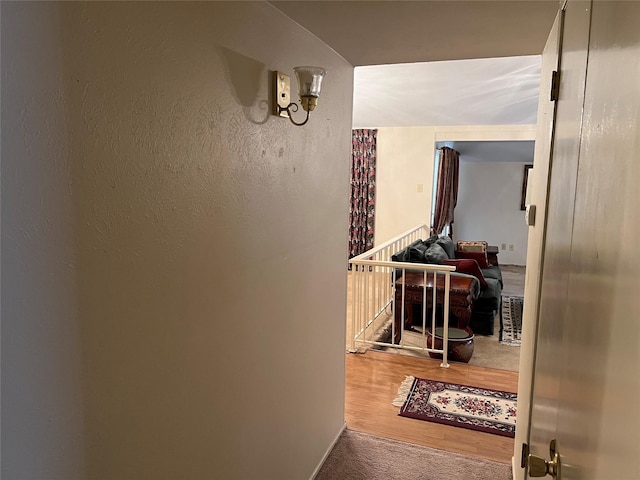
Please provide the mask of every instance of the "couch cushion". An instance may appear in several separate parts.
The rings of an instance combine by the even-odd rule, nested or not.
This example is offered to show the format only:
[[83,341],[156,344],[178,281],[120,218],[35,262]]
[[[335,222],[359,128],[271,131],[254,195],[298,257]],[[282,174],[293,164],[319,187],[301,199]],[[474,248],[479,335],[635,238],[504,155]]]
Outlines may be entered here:
[[[420,244],[422,246],[423,242],[420,238],[408,245],[408,246],[392,255],[392,261],[405,262],[409,262],[410,255],[409,252],[410,249]],[[422,262],[422,260],[419,261]]]
[[408,258],[406,261],[413,263],[425,263],[425,254],[428,248],[422,241],[408,248]]
[[487,287],[481,290],[479,297],[474,304],[473,308],[498,310],[501,299],[501,294],[502,290],[501,283],[498,279],[486,278],[485,279],[487,283]]
[[468,252],[486,252],[488,245],[487,241],[458,241],[456,245],[456,250]]
[[446,235],[442,237],[438,237],[434,242],[439,245],[444,249],[447,254],[448,258],[452,259],[455,258],[455,245],[452,239]]
[[455,254],[455,258],[460,259],[473,259],[477,261],[480,268],[482,269],[489,268],[486,252],[472,252],[456,250]]
[[438,239],[439,238],[437,235],[433,235],[423,242],[428,246],[426,247],[428,247],[435,243]]
[[485,289],[488,285],[483,274],[476,261],[472,259],[457,259],[453,260],[444,260],[442,264],[447,265],[456,266],[456,272],[469,274],[474,276],[480,281],[481,289]]
[[487,268],[483,269],[481,269],[483,274],[485,278],[492,278],[497,279],[499,280],[502,287],[503,287],[503,282],[502,277],[501,270],[499,266],[495,266],[491,265]]
[[444,260],[446,260],[449,258],[445,250],[438,244],[434,242],[424,253],[424,262],[430,264],[442,264]]

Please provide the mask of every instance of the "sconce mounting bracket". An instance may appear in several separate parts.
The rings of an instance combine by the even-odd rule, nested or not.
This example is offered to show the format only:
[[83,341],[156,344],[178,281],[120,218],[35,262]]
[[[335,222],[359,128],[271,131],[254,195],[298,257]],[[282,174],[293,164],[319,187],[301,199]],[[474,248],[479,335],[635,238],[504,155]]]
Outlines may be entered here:
[[273,74],[273,93],[274,97],[273,108],[273,115],[275,115],[286,118],[290,118],[288,108],[291,102],[290,83],[290,77],[282,72],[274,71]]

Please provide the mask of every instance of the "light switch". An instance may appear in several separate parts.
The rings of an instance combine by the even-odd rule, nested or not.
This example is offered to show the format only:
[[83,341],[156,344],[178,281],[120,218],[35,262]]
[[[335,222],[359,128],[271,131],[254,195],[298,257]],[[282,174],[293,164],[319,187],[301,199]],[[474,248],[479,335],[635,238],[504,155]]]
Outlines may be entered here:
[[417,184],[417,192],[419,193],[423,193],[423,184]]

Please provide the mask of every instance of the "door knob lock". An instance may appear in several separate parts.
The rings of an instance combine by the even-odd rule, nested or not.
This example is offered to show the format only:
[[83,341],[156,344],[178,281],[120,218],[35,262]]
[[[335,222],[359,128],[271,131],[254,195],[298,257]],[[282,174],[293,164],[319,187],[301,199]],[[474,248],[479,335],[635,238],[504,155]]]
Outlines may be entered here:
[[550,442],[550,460],[548,461],[540,457],[530,454],[527,456],[528,477],[543,477],[549,474],[553,479],[561,480],[560,471],[561,470],[560,457],[556,447],[557,447],[555,439]]

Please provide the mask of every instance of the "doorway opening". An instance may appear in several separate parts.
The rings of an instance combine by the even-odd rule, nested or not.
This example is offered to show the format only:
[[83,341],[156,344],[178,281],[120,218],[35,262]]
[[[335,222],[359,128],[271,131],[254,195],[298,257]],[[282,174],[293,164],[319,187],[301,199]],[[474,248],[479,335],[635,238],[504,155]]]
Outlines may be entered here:
[[[376,67],[361,67],[356,69],[354,93],[354,128],[376,129],[377,141],[374,245],[378,245],[417,225],[431,223],[436,150],[445,144],[461,152],[459,203],[455,211],[453,240],[484,240],[497,248],[498,261],[504,268],[508,292],[523,295],[527,234],[524,212],[520,210],[524,164],[533,164],[533,149],[535,138],[540,56],[529,58],[518,57],[513,61],[520,64],[514,76],[525,74],[517,80],[507,72],[500,79],[486,77],[477,81],[477,90],[470,93],[468,88],[455,90],[453,97],[438,97],[436,106],[412,108],[416,98],[415,91],[410,88],[411,100],[406,104],[398,103],[398,91],[393,94],[396,105],[391,111],[376,104],[377,95],[372,95],[365,77]],[[459,69],[454,79],[432,73],[425,82],[435,89],[428,94],[438,96],[437,89],[461,78]],[[468,68],[474,61],[489,66],[493,58],[454,62],[434,62],[428,67],[444,67],[443,72],[450,68]],[[468,385],[487,380],[475,376],[474,368],[465,369]],[[510,93],[497,102],[490,100],[494,92],[500,94],[500,81]],[[368,109],[375,110],[377,117],[370,122],[358,120]],[[518,357],[516,352],[511,361],[512,371],[502,370],[517,377]],[[383,361],[392,367],[400,355],[386,354]],[[359,100],[359,88],[364,86],[367,94],[365,103]],[[375,76],[377,88],[386,89],[378,71]],[[494,322],[497,327],[492,340],[498,347],[499,319]],[[347,382],[350,381],[349,365],[353,362],[347,357]],[[480,368],[501,370],[499,364]],[[484,383],[489,388],[499,387],[501,380],[495,385]],[[412,115],[422,116],[417,120],[408,118]],[[382,112],[389,115],[381,120]],[[427,358],[421,361],[436,363]],[[371,352],[379,357],[383,353]],[[392,69],[400,66],[388,65]]]

